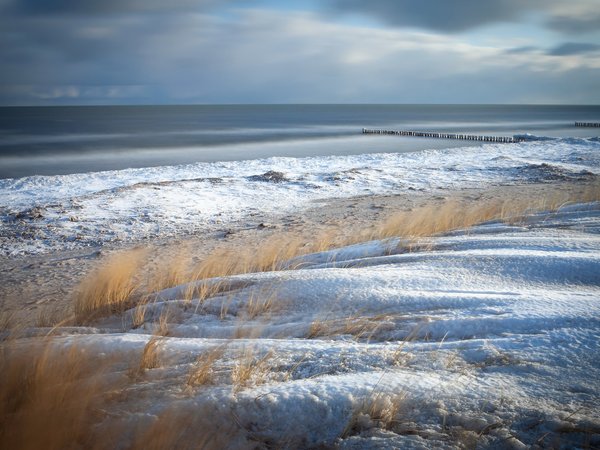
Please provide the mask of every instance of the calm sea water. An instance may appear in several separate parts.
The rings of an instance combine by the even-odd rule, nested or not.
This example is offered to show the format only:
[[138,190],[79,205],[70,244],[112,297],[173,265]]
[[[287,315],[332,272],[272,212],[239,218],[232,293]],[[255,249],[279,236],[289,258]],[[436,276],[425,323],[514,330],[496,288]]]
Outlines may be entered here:
[[574,127],[574,121],[600,121],[600,106],[410,105],[238,105],[204,106],[132,106],[0,108],[0,178],[14,178],[32,175],[51,175],[187,163],[253,159],[274,156],[290,156],[294,157],[389,152],[405,152],[481,144],[442,140],[361,135],[361,127],[459,132],[508,136],[526,133],[554,137],[577,137],[598,136],[600,129]]

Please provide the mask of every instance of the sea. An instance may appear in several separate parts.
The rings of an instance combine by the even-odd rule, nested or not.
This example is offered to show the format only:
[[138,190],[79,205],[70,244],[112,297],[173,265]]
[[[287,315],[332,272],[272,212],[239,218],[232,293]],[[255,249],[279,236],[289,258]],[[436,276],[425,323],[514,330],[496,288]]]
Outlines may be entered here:
[[[143,242],[257,226],[257,221],[286,217],[304,208],[324,206],[338,198],[400,194],[447,196],[454,190],[514,184],[591,181],[600,176],[600,128],[577,128],[574,121],[599,122],[600,106],[414,105],[225,105],[221,106],[133,106],[0,108],[0,255],[10,256],[98,248],[108,245],[136,245]],[[362,134],[364,128],[502,136],[518,136],[526,140],[517,144]]]
[[183,106],[124,106],[8,107],[0,108],[0,178],[17,178],[35,175],[55,175],[206,162],[252,160],[277,156],[298,157],[412,152],[425,150],[482,145],[460,141],[398,137],[390,139],[361,136],[362,127],[371,128],[510,136],[524,134],[552,137],[581,137],[598,136],[598,129],[575,128],[574,121],[600,121],[600,106],[496,105],[187,105]]

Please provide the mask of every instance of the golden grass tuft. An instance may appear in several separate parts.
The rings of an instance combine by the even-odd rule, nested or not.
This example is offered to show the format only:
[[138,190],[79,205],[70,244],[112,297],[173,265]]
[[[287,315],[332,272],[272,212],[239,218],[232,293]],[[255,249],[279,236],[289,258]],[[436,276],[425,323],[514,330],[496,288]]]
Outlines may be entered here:
[[[492,220],[501,220],[511,223],[519,223],[529,214],[541,211],[552,211],[572,201],[600,201],[600,182],[582,184],[581,189],[570,192],[562,191],[560,185],[547,187],[542,195],[528,194],[526,185],[519,198],[499,197],[473,201],[453,199],[394,214],[382,223],[377,223],[359,230],[347,223],[312,234],[306,229],[303,233],[293,232],[282,232],[271,235],[251,248],[242,248],[225,245],[214,250],[193,268],[189,249],[175,252],[175,256],[159,258],[159,262],[153,269],[143,265],[147,251],[137,250],[114,255],[80,284],[73,309],[77,323],[88,323],[99,317],[120,312],[133,305],[131,299],[134,292],[148,294],[168,287],[189,283],[184,295],[185,300],[197,299],[201,302],[223,291],[223,283],[218,279],[237,274],[301,268],[302,263],[295,267],[289,265],[288,261],[301,255],[328,250],[372,239],[399,237],[403,239],[402,250],[415,251],[426,251],[431,247],[422,238],[460,229],[466,229],[480,223]],[[247,313],[252,317],[268,311],[272,303],[251,299]],[[134,326],[139,326],[143,320],[143,307],[134,320]],[[141,286],[141,280],[146,280],[145,286]]]
[[186,384],[191,387],[209,385],[213,383],[215,374],[214,371],[214,366],[217,361],[223,357],[226,349],[226,345],[222,345],[205,351],[199,355],[188,374]]
[[256,256],[255,263],[250,265],[256,271],[274,271],[283,269],[282,263],[300,254],[304,253],[303,249],[307,243],[301,237],[294,233],[287,232],[272,236],[261,244],[260,249]]
[[244,272],[246,263],[245,259],[243,255],[239,255],[233,249],[223,248],[217,248],[203,259],[192,271],[192,280],[203,280],[231,275]]
[[160,367],[160,354],[164,338],[160,336],[153,335],[145,345],[137,365],[131,368],[129,374],[131,378],[136,379],[143,375],[146,370],[152,369]]
[[316,319],[311,322],[309,329],[307,333],[307,338],[312,339],[324,337],[331,337],[343,335],[348,335],[352,336],[356,339],[366,339],[368,342],[380,329],[394,325],[390,320],[394,320],[395,316],[387,314],[381,314],[373,316],[362,316],[358,315],[340,319]]
[[501,218],[505,214],[502,210],[502,202],[496,202],[467,206],[455,200],[450,200],[441,205],[429,205],[407,212],[397,213],[384,222],[375,232],[375,238],[386,238],[398,236],[409,239],[430,236],[449,231],[468,227],[495,218]]
[[132,250],[111,256],[104,264],[85,278],[78,288],[73,308],[76,323],[87,323],[99,317],[122,312],[131,306],[131,297],[135,290],[140,287],[139,272],[147,253],[143,250]]
[[535,197],[527,193],[527,187],[523,188],[522,196],[518,198],[499,198],[470,202],[465,200],[451,199],[441,204],[431,204],[409,211],[397,213],[391,216],[379,226],[374,229],[372,238],[377,239],[393,237],[400,237],[408,239],[414,239],[432,236],[451,231],[468,228],[480,223],[493,220],[499,220],[514,224],[521,223],[525,216],[544,211],[554,211],[567,204],[575,202],[587,202],[600,200],[600,182],[585,184],[579,191],[571,193],[561,190],[560,186],[547,188],[547,192],[540,196]]
[[406,393],[402,392],[398,393],[374,392],[367,398],[357,403],[354,407],[351,415],[342,435],[344,437],[361,432],[362,430],[375,427],[390,430],[399,423],[401,412],[406,404]]
[[[241,434],[240,427],[232,418],[204,409],[199,410],[196,414],[190,414],[188,410],[181,408],[175,402],[158,414],[152,424],[137,431],[130,446],[125,447],[131,450],[163,450],[167,449],[188,450],[211,450],[235,448],[240,448],[241,441],[235,438]],[[254,446],[242,445],[241,448],[257,448]]]
[[201,281],[200,279],[196,278],[196,274],[193,279],[186,287],[184,293],[184,301],[189,302],[196,299],[201,304],[207,299],[212,297],[222,292],[226,289],[227,284],[222,280]]
[[26,450],[43,449],[85,448],[96,443],[90,441],[94,423],[100,421],[108,393],[125,387],[126,377],[109,379],[104,376],[114,362],[109,358],[100,358],[75,345],[63,346],[62,341],[38,340],[34,341],[15,341],[0,347],[0,371],[2,378],[0,385],[0,448]]
[[145,324],[146,320],[146,315],[148,308],[148,297],[144,297],[136,306],[132,311],[131,320],[131,325],[133,329],[141,327]]
[[163,309],[155,326],[154,334],[160,336],[164,337],[169,335],[169,322],[172,317],[171,309],[167,306],[163,308]]
[[245,311],[247,319],[251,320],[259,316],[263,316],[272,312],[277,299],[277,291],[258,290],[260,291],[253,291],[250,295],[247,300]]
[[64,312],[50,306],[46,306],[39,309],[37,314],[36,323],[36,327],[51,327],[60,326],[65,319],[64,315],[65,316]]
[[16,329],[21,328],[17,315],[16,311],[5,311],[0,311],[0,341],[7,339],[14,335]]
[[265,382],[269,371],[269,362],[274,356],[272,350],[261,356],[257,356],[253,348],[245,347],[242,351],[233,368],[231,375],[231,380],[235,392],[251,385],[261,384]]
[[192,279],[192,260],[190,248],[187,245],[182,248],[176,247],[176,250],[166,254],[157,253],[158,264],[153,267],[146,270],[146,277],[147,281],[145,287],[146,292],[157,292],[165,289],[184,284]]
[[337,244],[341,245],[346,241],[338,239],[340,235],[339,230],[333,228],[305,238],[300,233],[286,232],[274,234],[249,248],[245,249],[224,247],[216,249],[201,261],[192,271],[192,280],[203,280],[239,274],[294,269],[285,264],[292,258],[306,254],[330,249]]

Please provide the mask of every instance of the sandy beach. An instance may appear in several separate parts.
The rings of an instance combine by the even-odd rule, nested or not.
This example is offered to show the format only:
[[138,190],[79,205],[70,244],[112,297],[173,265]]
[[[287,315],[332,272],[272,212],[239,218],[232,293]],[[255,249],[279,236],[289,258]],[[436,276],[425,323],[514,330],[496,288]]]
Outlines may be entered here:
[[558,181],[547,183],[508,184],[481,188],[472,188],[457,190],[437,190],[433,191],[417,190],[395,195],[373,195],[348,198],[336,198],[320,201],[314,206],[284,215],[256,212],[242,220],[218,224],[208,224],[199,232],[171,238],[122,243],[109,243],[101,247],[91,247],[76,251],[66,251],[24,256],[0,258],[0,288],[1,308],[5,315],[14,316],[15,321],[27,326],[35,326],[41,314],[50,312],[56,318],[67,316],[77,285],[109,255],[134,248],[148,248],[149,267],[177,260],[178,255],[190,256],[197,262],[216,248],[238,249],[259,248],[260,243],[271,237],[284,232],[300,236],[308,243],[315,236],[334,229],[333,234],[344,233],[354,234],[381,224],[388,218],[398,212],[407,211],[427,205],[441,205],[450,201],[457,201],[468,206],[469,202],[486,202],[496,200],[510,200],[525,195],[531,198],[541,198],[550,193],[560,192],[573,196],[597,182],[594,177],[586,181]]
[[[585,181],[519,184],[467,189],[330,199],[291,214],[259,214],[217,227],[207,227],[205,233],[148,243],[144,241],[77,252],[4,259],[2,268],[3,311],[21,325],[5,336],[2,396],[35,391],[34,401],[23,404],[24,415],[9,414],[2,442],[34,449],[48,440],[57,448],[73,440],[104,449],[125,441],[127,448],[230,448],[470,448],[476,446],[522,448],[540,443],[561,447],[596,445],[600,442],[600,425],[594,413],[597,402],[598,258],[600,213],[596,178]],[[225,260],[212,258],[214,267],[240,259],[261,260],[280,236],[300,239],[295,251],[274,268],[230,273],[186,284],[185,278],[165,286],[148,278],[147,294],[130,296],[133,277],[151,275],[154,267],[163,275],[182,258],[198,264],[215,249],[227,249]],[[412,240],[376,231],[398,213],[406,219],[426,212],[426,222],[442,223],[447,232]],[[137,273],[124,256],[131,247],[145,248],[143,273]],[[474,211],[490,220],[454,228],[444,216],[460,219]],[[26,431],[56,409],[62,411],[40,435]],[[106,271],[97,272],[85,283],[72,311],[75,287],[100,264],[110,261]],[[520,206],[515,215],[501,213],[516,200]],[[324,235],[328,240],[317,250],[309,246]]]
[[600,449],[600,38],[598,0],[496,1],[210,1],[183,0],[65,1],[0,0],[0,361],[0,450],[491,450]]

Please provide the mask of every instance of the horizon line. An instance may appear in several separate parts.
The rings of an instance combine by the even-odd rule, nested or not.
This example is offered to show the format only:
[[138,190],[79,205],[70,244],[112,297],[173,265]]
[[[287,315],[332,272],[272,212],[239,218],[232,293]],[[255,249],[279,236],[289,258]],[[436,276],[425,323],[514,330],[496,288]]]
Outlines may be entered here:
[[600,104],[584,103],[431,103],[427,102],[419,103],[369,103],[365,102],[353,103],[294,103],[289,103],[117,103],[111,104],[107,103],[89,104],[33,104],[11,105],[0,105],[0,108],[50,108],[73,107],[183,107],[206,106],[550,106],[567,107],[571,106],[588,107],[600,107]]

